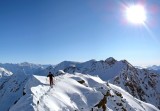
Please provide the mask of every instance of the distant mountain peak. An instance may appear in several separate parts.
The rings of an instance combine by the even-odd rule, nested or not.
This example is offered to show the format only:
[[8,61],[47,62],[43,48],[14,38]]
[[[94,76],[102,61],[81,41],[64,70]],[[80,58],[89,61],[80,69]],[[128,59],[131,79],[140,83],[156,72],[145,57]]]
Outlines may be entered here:
[[116,60],[112,57],[107,58],[105,61],[118,61]]

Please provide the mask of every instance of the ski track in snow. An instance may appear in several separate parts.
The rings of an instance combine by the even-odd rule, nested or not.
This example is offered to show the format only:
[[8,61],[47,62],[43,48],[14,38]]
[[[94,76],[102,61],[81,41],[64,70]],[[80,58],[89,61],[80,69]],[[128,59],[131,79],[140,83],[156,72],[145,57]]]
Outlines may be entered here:
[[47,110],[45,111],[50,111],[48,107],[44,104],[43,103],[43,101],[42,101],[44,98],[44,96],[47,96],[49,91],[52,89],[50,87],[47,92],[41,96],[37,102],[37,111],[41,111],[39,109],[39,104],[41,104],[42,102],[43,107]]

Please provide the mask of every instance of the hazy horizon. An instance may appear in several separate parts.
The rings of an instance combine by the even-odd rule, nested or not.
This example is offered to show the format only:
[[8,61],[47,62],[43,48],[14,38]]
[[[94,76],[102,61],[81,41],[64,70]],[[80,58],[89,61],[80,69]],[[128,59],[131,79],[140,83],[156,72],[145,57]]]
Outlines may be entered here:
[[[90,59],[85,61],[76,61],[76,60],[64,60],[56,63],[36,63],[36,62],[31,62],[31,61],[21,61],[21,62],[0,62],[0,63],[5,64],[5,63],[9,63],[10,64],[32,63],[32,64],[37,64],[38,65],[39,64],[39,65],[56,65],[64,61],[80,62],[79,63],[83,63],[83,62],[90,61],[90,60],[96,60],[96,61],[100,61],[100,60],[106,60],[107,58],[106,59],[99,59],[99,60],[96,59]],[[116,58],[113,58],[118,61],[121,61],[121,60],[127,60],[130,64],[132,64],[133,66],[143,67],[143,68],[149,67],[149,66],[153,66],[156,65],[156,66],[160,66],[160,64],[149,64],[149,65],[144,65],[144,64],[134,64],[129,61],[127,59],[118,59],[118,60]],[[109,58],[109,57],[108,57]]]

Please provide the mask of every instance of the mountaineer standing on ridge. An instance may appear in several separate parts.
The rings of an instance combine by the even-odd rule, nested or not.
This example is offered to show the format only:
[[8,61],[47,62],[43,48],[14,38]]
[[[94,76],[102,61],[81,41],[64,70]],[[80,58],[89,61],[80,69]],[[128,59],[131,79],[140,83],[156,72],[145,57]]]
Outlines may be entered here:
[[54,76],[50,71],[49,74],[46,76],[49,77],[50,85],[52,88],[53,84],[53,78]]

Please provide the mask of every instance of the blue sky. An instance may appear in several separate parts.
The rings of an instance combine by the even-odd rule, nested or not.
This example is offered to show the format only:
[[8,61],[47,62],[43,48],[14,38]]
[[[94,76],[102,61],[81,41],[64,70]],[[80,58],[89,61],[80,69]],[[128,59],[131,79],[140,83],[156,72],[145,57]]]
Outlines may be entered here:
[[[160,27],[160,7],[160,0],[141,0],[143,3],[147,11],[147,16],[146,27],[143,25],[137,25],[127,22],[124,11],[123,4],[132,4],[129,0],[124,2],[124,0],[64,0],[0,0],[0,62],[5,63],[17,63],[26,61],[28,62],[46,64],[56,64],[60,62],[65,60],[76,61],[86,61],[92,59],[100,60],[103,59],[103,60],[109,57],[113,57],[118,60],[124,59],[128,60],[131,64],[136,65],[147,65],[160,64],[160,35],[159,31]],[[134,3],[138,3],[140,1],[134,1]]]

